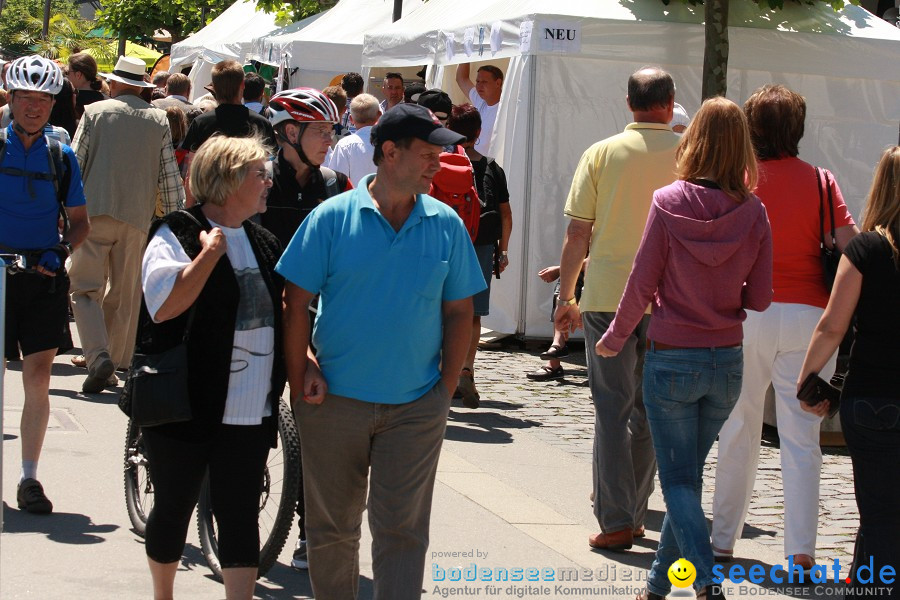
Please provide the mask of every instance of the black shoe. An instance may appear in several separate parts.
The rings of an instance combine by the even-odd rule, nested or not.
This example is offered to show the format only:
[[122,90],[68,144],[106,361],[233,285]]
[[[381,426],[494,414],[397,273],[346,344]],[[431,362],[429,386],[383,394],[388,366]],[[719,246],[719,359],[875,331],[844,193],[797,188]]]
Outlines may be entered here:
[[115,366],[107,353],[102,352],[94,362],[88,369],[89,376],[85,379],[82,388],[82,392],[87,393],[101,393],[108,384],[110,377],[115,373]]
[[28,478],[19,483],[17,490],[17,500],[18,508],[34,514],[48,514],[52,512],[53,506],[51,502],[45,495],[42,485],[36,480],[32,478]]
[[542,360],[547,360],[563,358],[569,356],[569,351],[567,345],[563,346],[559,346],[554,344],[550,346],[550,348],[544,352],[539,355]]
[[562,366],[554,368],[547,366],[543,366],[535,371],[526,374],[527,378],[534,381],[548,381],[564,378],[564,370]]

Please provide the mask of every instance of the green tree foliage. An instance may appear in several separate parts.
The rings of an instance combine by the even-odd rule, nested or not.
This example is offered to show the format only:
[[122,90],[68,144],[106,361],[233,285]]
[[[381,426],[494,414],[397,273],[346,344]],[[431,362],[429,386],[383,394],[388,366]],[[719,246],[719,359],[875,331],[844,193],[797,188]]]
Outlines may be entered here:
[[[29,44],[23,42],[23,34],[32,37],[27,39],[36,39],[41,35],[44,4],[44,0],[8,0],[3,7],[0,22],[0,46],[6,53],[18,56],[30,53]],[[75,3],[71,0],[51,0],[51,15],[62,15],[73,20],[78,20],[78,12]]]
[[116,35],[122,34],[129,39],[145,36],[152,36],[156,29],[165,29],[171,33],[173,42],[181,41],[189,34],[199,30],[233,3],[225,0],[104,0],[102,10],[97,12],[98,24]]
[[50,17],[47,39],[42,37],[43,22],[41,18],[29,17],[26,24],[27,28],[14,37],[16,42],[45,57],[56,59],[67,59],[69,55],[85,50],[91,50],[95,57],[110,60],[116,58],[107,40],[100,37],[92,36],[93,24],[89,21],[62,14],[57,14]]
[[287,2],[283,0],[257,0],[257,5],[258,9],[267,11],[271,13],[277,13],[276,22],[280,25],[286,25],[316,14],[332,7],[337,3],[337,0],[295,0]]

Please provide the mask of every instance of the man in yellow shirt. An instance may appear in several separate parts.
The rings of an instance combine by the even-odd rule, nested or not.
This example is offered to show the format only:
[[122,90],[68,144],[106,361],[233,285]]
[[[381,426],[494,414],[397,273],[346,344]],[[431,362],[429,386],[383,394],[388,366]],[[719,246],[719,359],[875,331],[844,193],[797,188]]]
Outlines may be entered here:
[[[635,118],[622,133],[598,142],[586,150],[578,164],[564,211],[570,219],[562,249],[560,283],[555,322],[559,331],[584,325],[589,381],[596,414],[593,464],[594,510],[602,531],[588,538],[591,547],[615,550],[630,550],[634,537],[644,535],[644,519],[656,469],[656,461],[642,399],[641,380],[649,314],[645,316],[616,358],[600,358],[592,350],[612,321],[637,252],[654,191],[674,181],[675,151],[679,138],[668,125],[673,115],[675,86],[671,76],[657,67],[645,67],[629,77],[627,103]],[[575,287],[581,265],[590,248],[590,259],[580,303],[575,303]]]

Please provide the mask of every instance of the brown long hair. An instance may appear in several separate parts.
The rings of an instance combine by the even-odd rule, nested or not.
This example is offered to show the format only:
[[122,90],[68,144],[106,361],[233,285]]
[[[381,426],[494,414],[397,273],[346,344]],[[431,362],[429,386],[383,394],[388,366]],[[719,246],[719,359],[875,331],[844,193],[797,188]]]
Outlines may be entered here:
[[716,182],[724,192],[739,202],[746,200],[756,185],[758,177],[757,165],[750,139],[747,121],[741,108],[731,101],[721,96],[705,100],[681,140],[676,153],[677,166],[676,171],[679,179],[686,180],[709,178]]
[[900,241],[900,146],[893,146],[884,152],[876,168],[872,185],[868,197],[862,221],[862,231],[876,231],[882,235],[891,243],[895,263],[900,267],[900,249],[898,245]]
[[96,91],[100,91],[102,86],[102,82],[98,77],[98,66],[96,61],[93,56],[85,52],[81,52],[70,55],[68,59],[68,66],[70,70],[78,72],[82,74],[90,84],[91,88]]

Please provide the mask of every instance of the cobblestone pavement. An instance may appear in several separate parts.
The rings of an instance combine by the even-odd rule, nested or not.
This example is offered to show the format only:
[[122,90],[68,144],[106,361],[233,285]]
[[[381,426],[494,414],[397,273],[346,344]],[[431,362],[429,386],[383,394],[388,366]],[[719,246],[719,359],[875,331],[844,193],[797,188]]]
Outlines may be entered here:
[[[570,344],[571,355],[562,361],[566,374],[565,379],[548,382],[536,382],[526,379],[525,374],[544,365],[538,354],[546,346],[522,349],[518,343],[490,344],[498,349],[480,349],[476,360],[475,379],[481,398],[481,410],[494,410],[500,419],[533,423],[533,434],[544,441],[589,462],[592,456],[594,412],[588,388],[583,344],[576,342]],[[817,542],[817,555],[824,559],[852,557],[853,544],[858,522],[850,459],[844,448],[823,448],[823,464],[820,488],[820,520]],[[756,483],[743,535],[779,551],[783,549],[783,505],[780,454],[776,441],[763,440]],[[705,471],[703,504],[706,512],[710,517],[717,443],[712,449]],[[589,494],[590,482],[585,482],[585,495]]]

